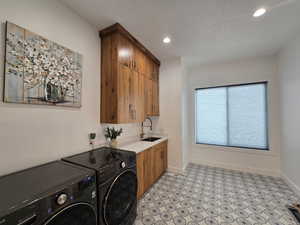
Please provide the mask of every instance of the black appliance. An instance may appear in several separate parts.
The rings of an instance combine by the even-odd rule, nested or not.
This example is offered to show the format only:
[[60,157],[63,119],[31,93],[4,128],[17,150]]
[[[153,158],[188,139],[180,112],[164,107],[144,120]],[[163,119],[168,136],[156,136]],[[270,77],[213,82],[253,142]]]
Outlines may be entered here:
[[137,187],[136,164],[136,155],[134,152],[126,151],[103,147],[95,150],[69,157],[63,159],[64,161],[95,170],[97,175],[98,195],[98,216],[99,225],[132,225],[135,220],[137,212]]
[[3,225],[91,225],[97,225],[97,207],[96,184],[95,171],[86,169],[60,161],[57,161],[15,173],[5,176],[0,178],[0,224]]

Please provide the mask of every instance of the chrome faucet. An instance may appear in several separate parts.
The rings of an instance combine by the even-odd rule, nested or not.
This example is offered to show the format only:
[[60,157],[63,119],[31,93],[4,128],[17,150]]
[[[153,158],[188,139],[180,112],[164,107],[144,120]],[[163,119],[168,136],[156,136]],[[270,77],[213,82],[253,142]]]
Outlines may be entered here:
[[[144,120],[141,124],[141,131],[140,138],[142,138],[143,139],[145,135],[144,131],[144,127],[149,127],[152,132],[153,126],[153,125],[152,121],[150,117],[146,117],[145,121]],[[144,126],[144,123],[147,119],[148,120],[150,121],[150,126]]]

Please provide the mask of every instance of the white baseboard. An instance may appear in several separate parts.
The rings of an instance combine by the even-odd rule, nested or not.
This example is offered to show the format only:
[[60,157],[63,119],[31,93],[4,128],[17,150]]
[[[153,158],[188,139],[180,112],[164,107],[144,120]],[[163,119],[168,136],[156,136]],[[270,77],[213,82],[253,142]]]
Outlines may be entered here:
[[226,169],[235,170],[243,172],[247,172],[252,173],[269,176],[277,177],[281,177],[281,174],[279,170],[278,171],[259,169],[258,168],[242,167],[238,166],[229,164],[219,163],[203,161],[195,160],[191,160],[191,163],[203,165],[215,167],[218,167]]
[[184,170],[185,169],[176,167],[170,166],[169,165],[167,171],[173,173],[180,174],[184,174]]
[[281,176],[282,178],[293,191],[300,197],[300,187],[295,184],[292,180],[285,175],[286,174],[281,173]]
[[183,167],[183,172],[185,172],[188,165],[188,163],[186,163]]

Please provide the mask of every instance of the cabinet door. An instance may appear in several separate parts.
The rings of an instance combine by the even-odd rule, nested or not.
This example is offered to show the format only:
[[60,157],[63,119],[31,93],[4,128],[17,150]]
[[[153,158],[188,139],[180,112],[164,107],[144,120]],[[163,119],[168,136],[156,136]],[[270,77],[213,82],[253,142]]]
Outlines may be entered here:
[[138,90],[137,99],[138,97],[137,104],[137,121],[135,122],[143,122],[145,119],[145,80],[144,76],[140,73],[138,75]]
[[145,98],[144,77],[136,71],[132,70],[131,73],[129,80],[129,91],[130,95],[129,110],[129,122],[134,123],[139,122],[143,122],[145,118],[145,108],[144,104]]
[[131,101],[130,97],[131,77],[131,72],[130,68],[122,64],[119,64],[118,83],[118,109],[115,110],[118,110],[118,123],[127,123],[131,121],[133,116],[132,111]]
[[125,37],[123,35],[119,34],[118,39],[119,37],[118,54],[118,62],[121,64],[131,68],[133,64],[132,65],[133,59],[133,46],[131,42]]
[[113,53],[112,49],[117,47],[113,45],[115,42],[113,37],[109,36],[102,39],[101,58],[101,116],[100,114],[101,123],[117,123],[118,116],[117,107],[118,109],[117,90],[118,83],[117,76],[112,76],[113,71],[116,75],[117,66],[115,66],[115,63],[111,63],[112,61]]
[[155,116],[159,116],[159,85],[157,80],[152,80],[152,99],[153,97],[152,102],[152,115]]
[[134,54],[133,69],[140,73],[144,75],[145,73],[145,56],[143,52],[137,47],[134,47]]
[[133,46],[133,53],[132,66],[132,70],[136,70],[135,71],[139,72],[140,67],[139,60],[140,56],[139,49],[135,46]]
[[148,59],[150,60],[149,65],[149,69],[150,79],[153,80],[154,80],[154,67],[155,63],[151,60],[153,59]]
[[138,106],[138,102],[139,82],[139,76],[137,72],[132,70],[130,71],[129,86],[129,93],[130,97],[129,108],[129,122],[133,123],[138,121],[138,111],[139,110]]
[[162,146],[163,163],[163,171],[164,173],[167,169],[168,165],[168,143],[167,141],[163,143]]
[[148,116],[152,116],[153,108],[153,87],[152,80],[146,77],[145,80],[145,115]]
[[159,79],[159,67],[155,62],[153,65],[153,72],[152,76],[153,80],[154,80],[158,81]]
[[119,99],[118,103],[119,123],[131,123],[140,122],[144,121],[145,110],[144,105],[144,78],[137,73],[137,72],[132,70],[128,67],[122,64],[119,64],[119,80],[118,78],[119,85],[119,89],[118,93]]
[[144,184],[145,180],[144,176],[145,170],[144,164],[145,165],[144,159],[145,161],[144,152],[140,152],[142,153],[137,154],[137,173],[138,185],[138,189],[137,196],[139,200],[143,195],[144,191]]
[[144,161],[144,182],[144,191],[146,191],[150,188],[153,183],[153,178],[154,174],[153,173],[153,158],[152,147],[151,149],[145,150],[144,153],[145,160]]
[[162,175],[163,171],[163,150],[161,145],[156,145],[158,146],[153,147],[154,155],[154,182]]
[[145,59],[145,76],[150,79],[152,79],[153,67],[153,63],[151,59],[150,58],[146,56]]
[[148,116],[158,116],[160,115],[159,106],[159,85],[158,81],[152,80],[148,78],[145,78],[145,115]]

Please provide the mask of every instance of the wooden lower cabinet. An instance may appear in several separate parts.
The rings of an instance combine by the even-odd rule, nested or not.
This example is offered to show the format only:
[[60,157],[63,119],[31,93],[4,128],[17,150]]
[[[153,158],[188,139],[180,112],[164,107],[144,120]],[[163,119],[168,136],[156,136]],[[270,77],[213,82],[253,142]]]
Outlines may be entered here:
[[142,152],[137,154],[137,166],[138,188],[138,192],[137,197],[140,199],[143,195],[161,176],[166,170],[167,168],[167,155],[168,157],[167,148],[167,141],[160,143]]
[[138,184],[138,188],[137,197],[140,198],[141,198],[144,192],[144,183],[141,181],[144,181],[144,162],[145,156],[144,152],[137,154],[137,158],[136,159],[137,161],[136,166],[137,170]]

